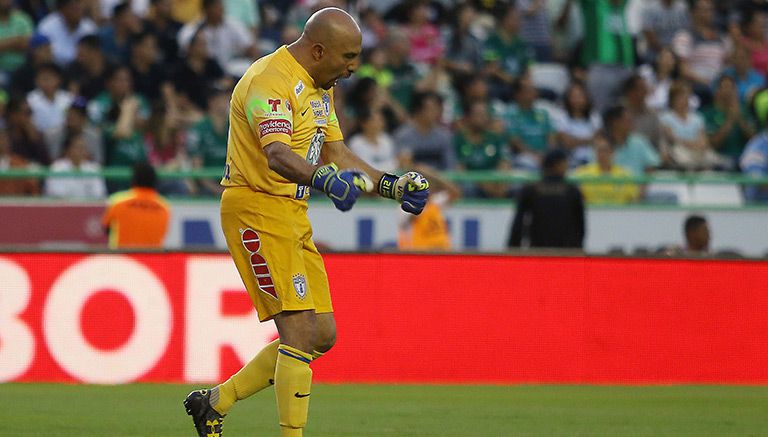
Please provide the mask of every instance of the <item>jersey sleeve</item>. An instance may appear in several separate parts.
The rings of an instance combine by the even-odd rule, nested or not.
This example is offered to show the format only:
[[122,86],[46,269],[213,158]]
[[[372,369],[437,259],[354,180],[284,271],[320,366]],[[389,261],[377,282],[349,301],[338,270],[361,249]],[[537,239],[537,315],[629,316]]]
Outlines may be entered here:
[[341,141],[344,139],[339,125],[339,121],[336,112],[335,104],[335,100],[333,90],[330,91],[331,100],[330,109],[330,113],[328,119],[328,125],[327,134],[325,140],[327,142],[337,141]]
[[257,79],[256,80],[263,83],[254,83],[249,90],[245,103],[245,111],[249,126],[263,147],[273,142],[278,141],[290,146],[293,133],[293,115],[291,106],[288,99],[290,95],[290,89],[271,82],[267,79]]

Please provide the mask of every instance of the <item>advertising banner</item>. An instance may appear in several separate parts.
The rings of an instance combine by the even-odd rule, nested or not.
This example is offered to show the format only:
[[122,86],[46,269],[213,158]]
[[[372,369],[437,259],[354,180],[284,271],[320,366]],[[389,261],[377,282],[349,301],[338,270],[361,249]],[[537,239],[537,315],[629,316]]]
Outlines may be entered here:
[[[520,383],[768,383],[768,263],[751,261],[679,260],[557,257],[445,256],[332,254],[325,256],[339,331],[336,347],[313,364],[315,380],[327,382]],[[217,254],[38,254],[0,254],[0,381],[51,381],[115,384],[133,382],[213,382],[228,377],[277,335],[273,322],[260,323],[229,256]]]

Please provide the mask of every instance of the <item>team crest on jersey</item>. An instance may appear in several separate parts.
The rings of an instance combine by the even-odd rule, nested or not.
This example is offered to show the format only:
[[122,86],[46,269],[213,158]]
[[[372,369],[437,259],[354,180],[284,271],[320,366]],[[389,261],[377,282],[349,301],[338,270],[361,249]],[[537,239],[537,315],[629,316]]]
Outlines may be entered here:
[[299,81],[295,87],[294,90],[296,96],[298,97],[304,89],[304,85],[302,81],[300,79]]
[[301,274],[294,274],[292,280],[293,278],[293,285],[298,297],[303,300],[306,296],[307,290],[307,286],[305,277]]
[[323,111],[324,109],[325,116],[329,116],[330,114],[330,96],[328,93],[324,93],[322,97]]

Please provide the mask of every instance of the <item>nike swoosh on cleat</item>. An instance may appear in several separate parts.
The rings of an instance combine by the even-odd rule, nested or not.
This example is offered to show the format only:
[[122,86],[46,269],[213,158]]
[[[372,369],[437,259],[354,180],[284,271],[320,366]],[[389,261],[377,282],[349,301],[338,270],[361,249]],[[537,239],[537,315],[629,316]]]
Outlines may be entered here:
[[297,392],[295,394],[296,399],[297,398],[302,398],[310,396],[310,393],[305,394],[301,394]]

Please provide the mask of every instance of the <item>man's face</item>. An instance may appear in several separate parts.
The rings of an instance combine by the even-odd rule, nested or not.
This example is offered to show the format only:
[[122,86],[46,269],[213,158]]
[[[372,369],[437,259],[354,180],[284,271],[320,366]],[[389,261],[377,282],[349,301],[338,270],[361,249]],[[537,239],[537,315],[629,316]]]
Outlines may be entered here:
[[64,19],[68,23],[74,24],[79,23],[82,18],[84,12],[82,2],[79,0],[73,0],[63,7],[60,11]]
[[693,12],[693,16],[698,20],[704,23],[708,24],[713,22],[714,18],[714,3],[710,0],[699,0],[695,2]]
[[318,74],[316,81],[323,89],[327,90],[335,86],[338,80],[342,78],[349,78],[359,66],[359,58],[361,50],[361,38],[345,38],[338,41],[332,41],[327,45],[318,44],[322,49],[320,52]]
[[710,231],[709,227],[707,223],[704,223],[690,231],[687,236],[688,240],[688,246],[693,249],[706,251],[709,249],[710,237]]

